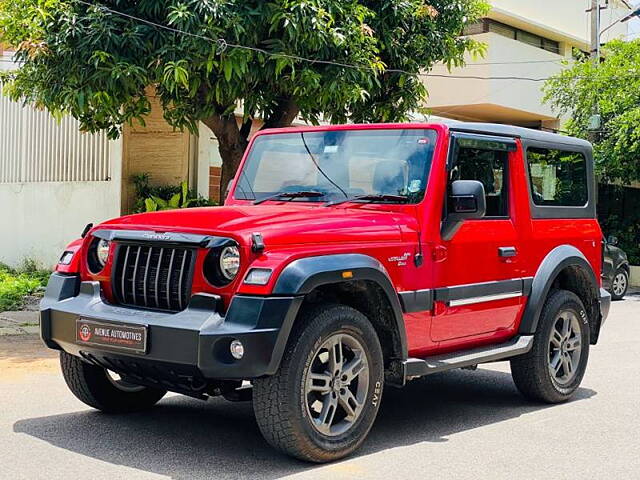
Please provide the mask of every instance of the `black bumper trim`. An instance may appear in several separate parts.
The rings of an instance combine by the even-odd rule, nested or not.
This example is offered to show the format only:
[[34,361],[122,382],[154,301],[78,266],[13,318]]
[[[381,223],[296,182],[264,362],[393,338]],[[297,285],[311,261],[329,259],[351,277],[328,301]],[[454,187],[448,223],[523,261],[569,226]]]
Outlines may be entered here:
[[590,342],[592,345],[596,345],[599,339],[602,326],[605,322],[609,314],[611,304],[612,300],[611,295],[608,291],[603,288],[600,288],[598,301],[599,313],[598,318],[593,320],[596,322],[591,324],[591,335]]
[[602,324],[606,320],[609,314],[611,304],[612,300],[611,294],[606,290],[600,287],[599,295],[601,322]]
[[[265,297],[235,295],[225,316],[218,313],[219,297],[207,294],[195,294],[186,310],[176,313],[160,312],[115,306],[103,302],[98,282],[80,282],[78,276],[53,275],[41,304],[41,337],[48,347],[62,350],[77,356],[106,357],[138,366],[146,371],[172,368],[193,371],[193,376],[208,379],[248,379],[272,374],[277,371],[293,324],[303,299],[297,296]],[[115,349],[77,344],[75,340],[75,324],[80,317],[116,324],[143,325],[148,327],[148,351],[146,355],[119,351]],[[245,346],[245,356],[240,360],[232,359],[228,346],[235,338]]]

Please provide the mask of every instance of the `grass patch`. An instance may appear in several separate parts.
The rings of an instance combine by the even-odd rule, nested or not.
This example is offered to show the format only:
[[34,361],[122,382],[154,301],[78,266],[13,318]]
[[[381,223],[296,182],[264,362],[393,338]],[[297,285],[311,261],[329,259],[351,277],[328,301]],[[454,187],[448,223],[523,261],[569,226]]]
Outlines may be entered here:
[[52,272],[40,268],[37,263],[32,260],[27,260],[18,268],[14,269],[0,263],[0,311],[19,310],[24,305],[25,297],[46,286],[49,277]]

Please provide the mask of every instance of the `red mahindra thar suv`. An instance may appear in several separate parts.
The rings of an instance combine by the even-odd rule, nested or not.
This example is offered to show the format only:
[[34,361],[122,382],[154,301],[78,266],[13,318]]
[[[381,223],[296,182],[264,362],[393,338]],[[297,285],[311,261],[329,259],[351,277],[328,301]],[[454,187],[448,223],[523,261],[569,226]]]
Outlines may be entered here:
[[590,345],[596,344],[611,298],[601,286],[602,236],[595,214],[596,195],[591,145],[582,140],[507,125],[460,124],[353,125],[266,130],[254,136],[222,207],[167,211],[125,216],[88,229],[64,251],[41,305],[41,336],[48,347],[59,350],[64,378],[72,392],[87,405],[108,412],[128,412],[152,407],[168,390],[202,399],[219,395],[231,400],[252,400],[258,425],[269,443],[294,457],[317,462],[335,460],[352,452],[363,442],[375,420],[385,388],[436,372],[509,359],[515,384],[525,397],[551,403],[566,401],[576,391],[585,373]]

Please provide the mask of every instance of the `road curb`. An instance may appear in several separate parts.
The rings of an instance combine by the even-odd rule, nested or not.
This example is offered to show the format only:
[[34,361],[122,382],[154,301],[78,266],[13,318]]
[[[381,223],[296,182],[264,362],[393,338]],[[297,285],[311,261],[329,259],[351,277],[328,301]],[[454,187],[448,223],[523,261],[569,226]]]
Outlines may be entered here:
[[0,313],[0,336],[13,335],[20,335],[37,334],[39,331],[39,315],[37,311],[9,311]]

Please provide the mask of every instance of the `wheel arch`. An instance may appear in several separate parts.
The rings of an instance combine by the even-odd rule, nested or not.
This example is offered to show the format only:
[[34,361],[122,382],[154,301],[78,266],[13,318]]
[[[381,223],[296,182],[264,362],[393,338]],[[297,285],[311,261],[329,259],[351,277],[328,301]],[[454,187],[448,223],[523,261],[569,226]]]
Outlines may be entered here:
[[533,279],[530,294],[527,301],[519,329],[521,334],[534,334],[537,328],[544,303],[553,289],[563,289],[574,292],[582,301],[587,311],[590,326],[592,343],[597,339],[600,323],[599,285],[592,267],[580,250],[570,245],[562,245],[555,248],[544,258]]
[[306,297],[301,309],[326,300],[345,304],[363,313],[372,323],[377,332],[383,347],[386,366],[394,360],[405,360],[407,356],[407,342],[401,305],[396,291],[383,265],[373,257],[361,254],[338,254],[303,258],[291,262],[280,274],[272,292],[277,295],[297,295]]
[[627,260],[619,263],[616,269],[622,269],[626,271],[627,275],[630,275],[630,265]]

